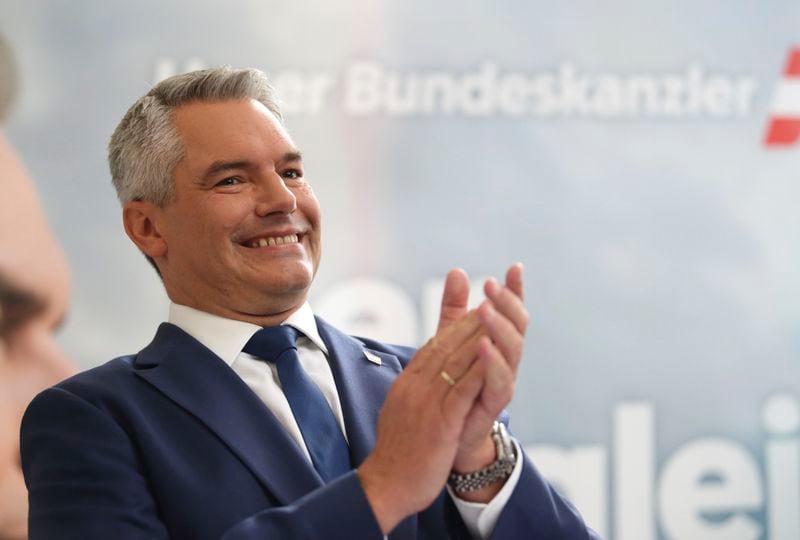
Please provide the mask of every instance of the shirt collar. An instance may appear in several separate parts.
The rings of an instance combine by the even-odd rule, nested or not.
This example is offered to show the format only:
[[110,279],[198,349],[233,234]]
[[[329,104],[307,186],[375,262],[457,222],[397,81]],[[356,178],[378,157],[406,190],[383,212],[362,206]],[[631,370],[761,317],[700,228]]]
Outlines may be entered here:
[[[198,310],[192,307],[170,302],[168,322],[177,326],[197,340],[231,366],[249,340],[261,327],[251,323],[226,318]],[[298,330],[323,352],[327,355],[328,351],[319,334],[313,312],[309,304],[305,302],[301,307],[282,323],[293,327]]]

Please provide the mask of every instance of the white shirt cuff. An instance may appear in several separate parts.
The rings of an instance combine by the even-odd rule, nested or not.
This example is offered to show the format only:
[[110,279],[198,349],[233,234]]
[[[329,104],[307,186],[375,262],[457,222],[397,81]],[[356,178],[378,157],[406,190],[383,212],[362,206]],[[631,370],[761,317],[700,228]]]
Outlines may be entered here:
[[448,484],[447,489],[473,539],[482,540],[488,539],[493,531],[503,509],[510,498],[520,478],[524,460],[521,448],[517,440],[512,439],[516,452],[516,462],[511,474],[501,489],[489,503],[478,503],[461,500]]

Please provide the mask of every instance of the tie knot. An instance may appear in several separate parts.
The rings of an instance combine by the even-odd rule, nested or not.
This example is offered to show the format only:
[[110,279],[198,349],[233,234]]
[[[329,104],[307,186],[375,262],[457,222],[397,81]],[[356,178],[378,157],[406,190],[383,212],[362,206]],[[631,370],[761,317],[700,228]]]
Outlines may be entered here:
[[276,362],[281,356],[285,352],[290,349],[296,349],[297,331],[292,327],[284,325],[263,328],[254,334],[242,350],[245,352],[272,362]]

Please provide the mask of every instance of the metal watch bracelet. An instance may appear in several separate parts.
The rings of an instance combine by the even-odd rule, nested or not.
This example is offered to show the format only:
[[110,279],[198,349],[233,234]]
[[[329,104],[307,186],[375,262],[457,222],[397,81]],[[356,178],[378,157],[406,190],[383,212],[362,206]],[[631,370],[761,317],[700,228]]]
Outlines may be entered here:
[[491,435],[497,451],[497,459],[491,464],[479,470],[465,474],[451,473],[448,479],[448,485],[457,493],[471,492],[493,484],[506,479],[512,474],[516,461],[516,448],[502,423],[495,421],[493,427]]

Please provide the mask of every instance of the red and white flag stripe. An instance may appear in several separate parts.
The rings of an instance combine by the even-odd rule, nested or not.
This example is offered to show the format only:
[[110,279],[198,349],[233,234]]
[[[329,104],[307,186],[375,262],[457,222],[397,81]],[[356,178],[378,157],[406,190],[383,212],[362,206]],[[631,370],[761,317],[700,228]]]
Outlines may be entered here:
[[767,146],[785,146],[797,143],[800,139],[800,46],[790,49],[784,73],[777,86],[770,109],[770,116],[764,143]]

